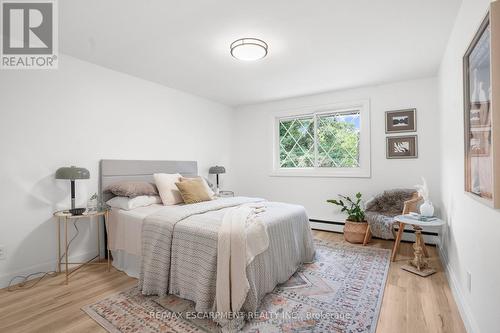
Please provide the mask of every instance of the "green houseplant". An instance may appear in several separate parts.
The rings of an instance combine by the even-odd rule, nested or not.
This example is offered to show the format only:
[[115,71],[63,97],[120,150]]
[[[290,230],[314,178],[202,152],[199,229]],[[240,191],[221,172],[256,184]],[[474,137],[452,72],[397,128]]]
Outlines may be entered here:
[[340,200],[331,199],[326,201],[328,202],[341,207],[341,212],[346,213],[347,217],[344,227],[344,236],[345,240],[351,243],[361,243],[365,244],[368,242],[371,235],[369,229],[368,224],[365,218],[365,212],[362,205],[362,195],[359,191],[352,200],[349,196],[339,195]]

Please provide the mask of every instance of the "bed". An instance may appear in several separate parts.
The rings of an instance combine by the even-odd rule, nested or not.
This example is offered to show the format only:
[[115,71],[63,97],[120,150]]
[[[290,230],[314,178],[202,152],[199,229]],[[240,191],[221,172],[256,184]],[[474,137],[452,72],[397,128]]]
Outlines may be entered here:
[[[246,270],[250,288],[241,311],[246,312],[255,312],[264,295],[272,291],[277,284],[287,281],[302,263],[312,261],[314,254],[314,247],[308,218],[303,207],[284,203],[269,202],[259,198],[230,197],[194,204],[169,206],[153,205],[128,211],[112,209],[107,227],[109,241],[108,245],[113,254],[113,266],[139,279],[139,287],[143,294],[163,296],[167,294],[172,294],[195,302],[196,311],[203,312],[217,311],[215,307],[217,266],[217,237],[222,218],[228,209],[242,205],[254,204],[265,205],[265,210],[260,217],[266,224],[269,237],[269,248],[255,258]],[[153,181],[153,174],[161,172],[168,173],[178,172],[182,175],[188,177],[197,175],[197,163],[190,161],[140,161],[102,160],[100,168],[100,191],[115,182],[124,180],[139,181]]]

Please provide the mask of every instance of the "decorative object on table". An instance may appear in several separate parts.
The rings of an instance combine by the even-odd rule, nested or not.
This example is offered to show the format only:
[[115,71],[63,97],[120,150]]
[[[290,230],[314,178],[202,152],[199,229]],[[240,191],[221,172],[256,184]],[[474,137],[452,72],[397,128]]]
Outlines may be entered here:
[[327,200],[327,202],[342,207],[341,212],[344,212],[348,215],[344,227],[344,239],[349,242],[357,244],[360,243],[366,244],[371,236],[369,231],[368,224],[365,218],[365,213],[361,202],[362,194],[358,192],[355,196],[354,200],[347,196],[339,195],[340,199],[338,200],[333,199]]
[[87,204],[87,210],[88,212],[92,212],[97,211],[99,202],[98,201],[98,197],[97,193],[95,193],[88,199]]
[[[390,264],[390,251],[373,247],[367,248],[345,244],[331,243],[315,240],[316,256],[314,264],[303,264],[289,280],[278,286],[264,297],[258,310],[264,316],[255,316],[245,324],[241,332],[375,332],[383,298]],[[193,302],[173,295],[161,297],[143,295],[136,285],[130,289],[108,296],[83,307],[82,310],[109,332],[118,332],[125,327],[132,327],[138,332],[220,332],[220,328],[208,317],[187,315],[196,312]],[[150,315],[151,311],[155,313],[177,314],[166,321],[164,317]],[[286,313],[294,313],[292,317],[287,317]],[[316,319],[304,320],[308,317]]]
[[419,221],[424,222],[428,222],[438,220],[438,218],[434,216],[424,216],[415,212],[412,212],[408,214],[405,214],[409,217],[407,218],[412,218]]
[[75,180],[86,179],[90,179],[90,173],[87,169],[73,166],[69,167],[61,167],[56,171],[55,178],[58,179],[70,180],[71,184],[71,207],[70,212],[74,215],[81,215],[85,209],[81,210],[82,209],[75,209]]
[[416,135],[412,135],[410,136],[399,136],[387,137],[386,140],[387,147],[386,150],[386,159],[395,159],[418,158],[418,144]]
[[63,212],[66,212],[71,215],[75,216],[79,216],[83,215],[86,211],[86,208],[74,208]]
[[425,217],[432,217],[434,214],[434,207],[431,201],[430,202],[430,197],[427,183],[424,177],[422,177],[422,182],[424,183],[417,185],[415,185],[415,187],[418,191],[419,196],[424,200],[424,202],[420,207],[420,214]]
[[420,207],[420,214],[424,217],[432,217],[434,214],[434,207],[431,201],[425,201],[424,202]]
[[[57,272],[61,273],[61,265],[65,265],[65,275],[66,279],[64,283],[68,284],[69,280],[69,276],[85,265],[90,264],[106,264],[109,272],[110,268],[110,252],[108,248],[107,253],[107,262],[100,262],[101,257],[100,236],[100,228],[99,224],[101,215],[104,217],[104,225],[108,219],[108,210],[100,210],[102,211],[88,212],[84,214],[73,214],[68,211],[58,211],[53,214],[57,219],[58,260],[57,263]],[[71,244],[78,234],[79,230],[76,223],[83,218],[88,218],[89,224],[95,219],[97,226],[97,255],[85,262],[73,262],[69,263],[69,250]],[[73,221],[76,232],[70,240],[68,237],[68,222]],[[64,224],[64,253],[61,255],[61,224]],[[80,265],[72,270],[71,270],[69,264],[74,265]],[[94,262],[97,258],[99,262]]]
[[[398,221],[403,228],[407,224],[412,225],[415,232],[415,238],[416,240],[413,246],[414,252],[414,258],[409,261],[407,265],[403,265],[401,269],[414,273],[423,277],[429,276],[437,271],[430,267],[427,260],[429,256],[426,246],[421,233],[423,227],[441,227],[445,222],[437,218],[422,220],[413,214],[409,214],[407,215],[401,215],[394,218]],[[395,253],[393,250],[393,257],[395,257]]]
[[416,131],[416,109],[404,109],[406,110],[387,111],[385,114],[386,125],[385,127],[386,133],[414,132]]
[[221,166],[214,166],[209,168],[209,174],[215,174],[216,176],[216,189],[215,193],[218,194],[220,190],[219,185],[219,174],[223,174],[226,173],[225,167]]
[[421,200],[416,190],[412,189],[391,189],[377,195],[365,204],[365,214],[369,227],[369,232],[376,237],[386,239],[396,239],[395,230],[395,222],[394,217],[402,214],[417,211],[417,205]]
[[463,58],[464,70],[464,114],[465,124],[464,128],[465,150],[465,191],[471,193],[482,202],[494,208],[500,208],[500,176],[500,148],[500,90],[500,49],[496,41],[500,40],[500,3],[492,2],[489,12],[472,41]]

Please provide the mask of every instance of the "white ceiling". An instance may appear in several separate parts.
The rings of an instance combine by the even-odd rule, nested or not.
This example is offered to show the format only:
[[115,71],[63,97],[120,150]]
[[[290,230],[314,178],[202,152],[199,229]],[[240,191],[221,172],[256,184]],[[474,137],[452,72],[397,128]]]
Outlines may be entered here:
[[[73,0],[60,2],[60,50],[64,53],[119,71],[230,105],[239,105],[314,93],[393,81],[432,76],[436,74],[450,32],[461,1],[457,0],[259,0],[247,1],[235,0]],[[240,37],[254,37],[264,39],[269,45],[269,54],[265,59],[250,63],[238,61],[230,56],[229,44]]]

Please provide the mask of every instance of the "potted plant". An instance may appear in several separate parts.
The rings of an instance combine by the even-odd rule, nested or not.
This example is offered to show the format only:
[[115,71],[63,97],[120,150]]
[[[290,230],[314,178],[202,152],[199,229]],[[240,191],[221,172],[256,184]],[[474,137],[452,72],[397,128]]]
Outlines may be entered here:
[[365,218],[365,212],[362,206],[362,194],[358,192],[355,196],[354,200],[347,196],[339,195],[340,199],[338,200],[332,199],[326,201],[338,206],[342,207],[341,212],[345,212],[347,214],[347,218],[344,227],[344,237],[346,241],[357,244],[363,242],[368,229],[368,224]]

